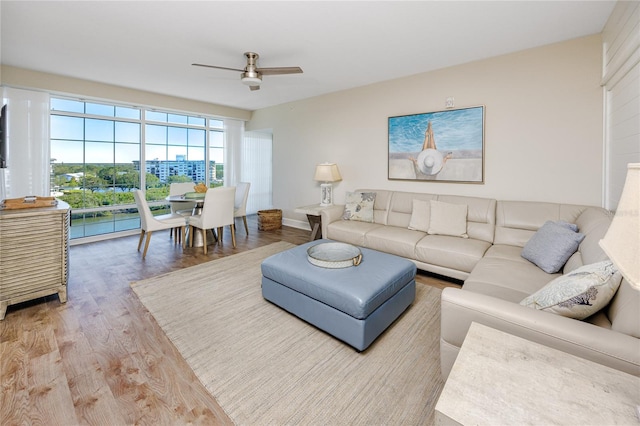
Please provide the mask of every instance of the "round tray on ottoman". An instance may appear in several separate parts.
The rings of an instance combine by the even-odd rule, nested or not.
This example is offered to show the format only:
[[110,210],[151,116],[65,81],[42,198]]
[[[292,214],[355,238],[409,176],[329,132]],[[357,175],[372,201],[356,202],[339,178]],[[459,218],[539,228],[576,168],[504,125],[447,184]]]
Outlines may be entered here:
[[308,259],[310,263],[316,266],[332,269],[344,268],[354,266],[358,266],[362,260],[362,254],[359,248],[350,244],[334,242],[316,244],[307,250]]

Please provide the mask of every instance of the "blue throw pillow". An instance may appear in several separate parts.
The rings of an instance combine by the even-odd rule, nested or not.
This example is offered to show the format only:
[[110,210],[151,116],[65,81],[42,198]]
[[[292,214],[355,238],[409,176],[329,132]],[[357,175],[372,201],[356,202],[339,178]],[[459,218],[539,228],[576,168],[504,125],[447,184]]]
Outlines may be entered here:
[[570,229],[565,225],[550,221],[547,221],[531,238],[526,244],[521,252],[521,256],[526,259],[535,264],[547,273],[555,273],[559,271],[578,248],[585,236]]

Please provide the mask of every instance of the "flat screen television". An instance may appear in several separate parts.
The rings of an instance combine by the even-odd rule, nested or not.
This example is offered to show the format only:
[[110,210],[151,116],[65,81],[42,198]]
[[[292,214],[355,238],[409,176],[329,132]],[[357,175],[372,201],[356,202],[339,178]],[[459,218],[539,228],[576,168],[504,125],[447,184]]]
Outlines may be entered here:
[[7,166],[7,125],[6,127],[7,119],[7,107],[5,104],[0,110],[0,168],[6,168]]

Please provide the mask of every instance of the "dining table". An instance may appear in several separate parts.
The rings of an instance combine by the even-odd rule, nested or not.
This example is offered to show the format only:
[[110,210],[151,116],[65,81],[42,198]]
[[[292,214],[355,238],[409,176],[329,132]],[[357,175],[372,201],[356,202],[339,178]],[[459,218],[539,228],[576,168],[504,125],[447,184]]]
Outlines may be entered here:
[[[191,193],[176,195],[170,195],[165,198],[165,200],[171,203],[196,203],[192,211],[192,216],[201,214],[204,203],[205,193],[197,193]],[[194,231],[193,236],[189,229],[191,227],[187,226],[186,232],[185,237],[185,244],[190,247],[202,247],[204,243],[201,233]],[[207,234],[207,240],[208,244],[212,244],[218,240],[214,230],[206,230]],[[190,243],[193,238],[193,244]],[[188,217],[187,218],[187,223],[188,226]]]

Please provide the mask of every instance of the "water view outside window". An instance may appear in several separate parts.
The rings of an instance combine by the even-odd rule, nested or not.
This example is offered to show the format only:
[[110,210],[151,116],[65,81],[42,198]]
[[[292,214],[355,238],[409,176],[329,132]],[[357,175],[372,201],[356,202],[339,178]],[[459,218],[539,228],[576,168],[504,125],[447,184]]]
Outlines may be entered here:
[[210,154],[216,148],[223,152],[223,121],[166,112],[67,99],[51,98],[51,187],[57,197],[69,203],[72,208],[71,238],[79,238],[139,228],[140,222],[132,192],[136,188],[145,188],[147,199],[155,215],[169,212],[165,199],[171,182],[204,182],[212,186],[222,185],[223,171],[223,154],[207,157],[207,145],[211,144]]

